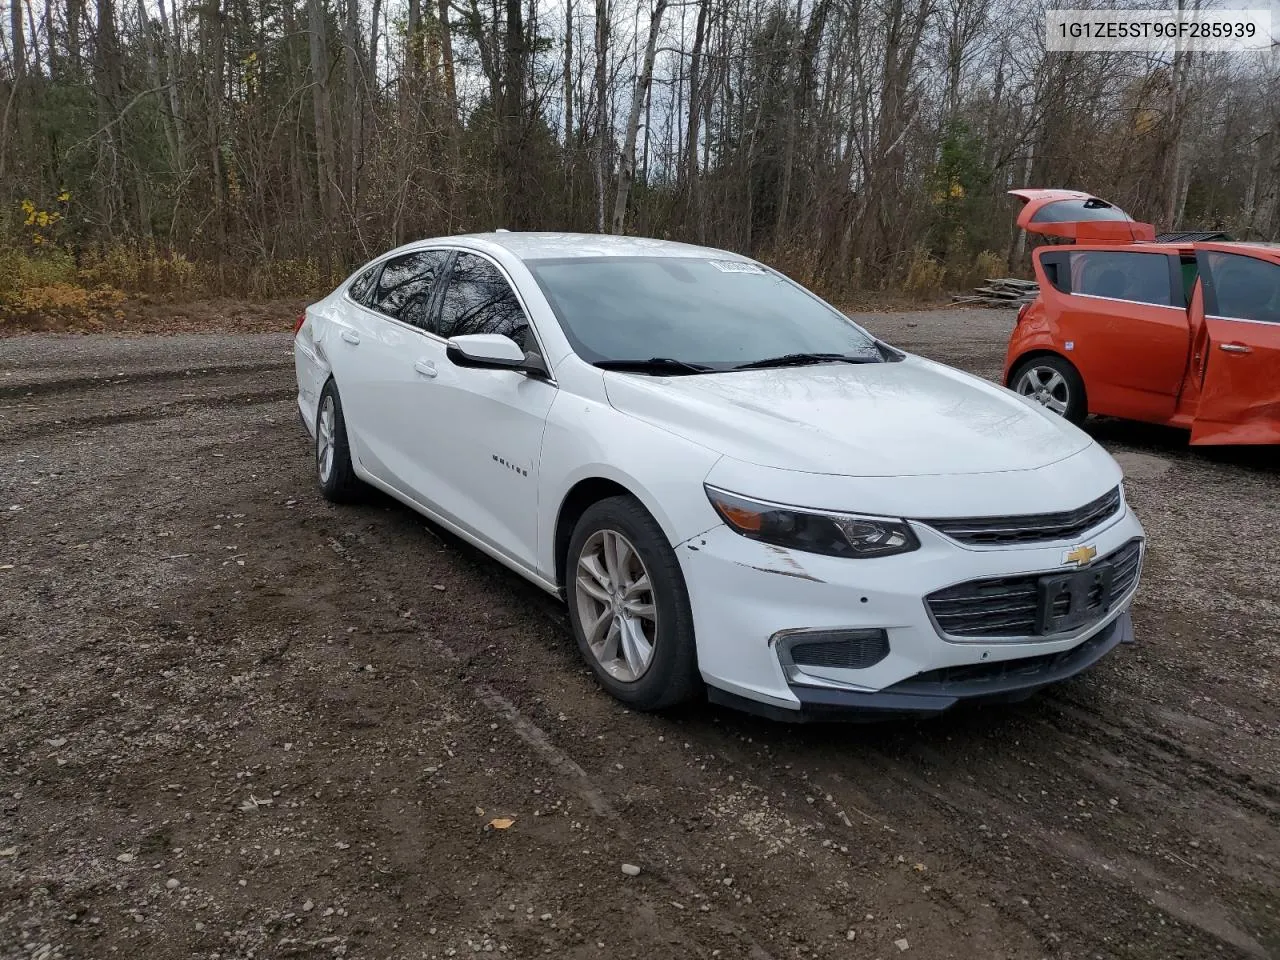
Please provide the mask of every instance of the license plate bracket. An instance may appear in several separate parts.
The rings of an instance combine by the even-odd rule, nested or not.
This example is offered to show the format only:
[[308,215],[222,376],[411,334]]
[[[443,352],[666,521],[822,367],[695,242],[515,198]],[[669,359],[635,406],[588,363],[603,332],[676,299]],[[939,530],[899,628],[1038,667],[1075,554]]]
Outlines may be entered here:
[[1084,570],[1042,577],[1038,582],[1037,633],[1043,635],[1065,632],[1082,626],[1096,619],[1109,610],[1111,604],[1114,569],[1111,564],[1098,564]]

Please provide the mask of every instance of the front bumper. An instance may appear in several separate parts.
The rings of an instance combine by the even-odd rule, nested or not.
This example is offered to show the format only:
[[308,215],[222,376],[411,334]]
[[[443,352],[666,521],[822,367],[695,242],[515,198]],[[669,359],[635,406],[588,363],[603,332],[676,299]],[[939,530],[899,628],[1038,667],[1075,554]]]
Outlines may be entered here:
[[[936,713],[962,700],[1018,697],[1084,670],[1133,634],[1127,611],[1134,591],[1117,598],[1106,615],[1066,635],[1009,638],[957,637],[942,634],[930,614],[924,597],[955,584],[979,579],[1065,572],[1063,543],[980,548],[960,544],[923,525],[913,524],[922,548],[909,554],[871,560],[849,560],[796,552],[749,540],[722,526],[682,544],[678,552],[690,594],[701,671],[712,699],[796,719],[839,711],[886,713]],[[791,630],[884,630],[889,653],[865,669],[807,665],[799,670],[786,663],[773,639]],[[1079,539],[1104,557],[1131,541],[1144,539],[1141,526],[1126,506],[1106,523]]]
[[1084,672],[1120,644],[1134,642],[1131,614],[1126,610],[1097,633],[1074,648],[1060,653],[970,667],[946,668],[923,673],[873,693],[818,687],[794,686],[799,703],[798,709],[788,709],[740,696],[713,686],[708,688],[709,701],[776,719],[793,722],[844,719],[888,719],[894,717],[935,715],[961,703],[1011,703],[1024,700],[1045,687]]

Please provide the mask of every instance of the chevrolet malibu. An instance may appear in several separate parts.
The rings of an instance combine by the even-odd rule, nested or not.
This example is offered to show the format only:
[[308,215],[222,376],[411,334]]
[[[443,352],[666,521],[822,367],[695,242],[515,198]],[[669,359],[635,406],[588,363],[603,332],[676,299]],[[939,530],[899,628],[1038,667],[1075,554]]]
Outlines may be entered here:
[[1133,634],[1128,611],[1143,561],[1144,531],[1124,500],[1119,466],[1088,435],[1027,397],[892,347],[778,272],[737,254],[656,240],[583,235],[499,232],[415,242],[375,259],[303,314],[294,338],[299,412],[313,440],[319,488],[329,500],[346,503],[371,486],[396,498],[566,602],[578,649],[606,691],[637,710],[661,709],[698,696],[783,719],[936,713],[962,701],[1015,700],[1087,668]]

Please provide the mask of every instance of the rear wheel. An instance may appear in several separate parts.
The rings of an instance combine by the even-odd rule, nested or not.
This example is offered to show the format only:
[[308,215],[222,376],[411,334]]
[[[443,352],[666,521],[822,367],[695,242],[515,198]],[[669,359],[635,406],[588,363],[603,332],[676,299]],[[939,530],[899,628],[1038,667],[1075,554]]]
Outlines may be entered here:
[[1061,356],[1045,355],[1025,361],[1016,368],[1010,379],[1010,386],[1015,392],[1033,399],[1051,411],[1078,425],[1083,422],[1088,413],[1083,380],[1075,367]]
[[331,377],[322,391],[317,414],[315,456],[317,476],[323,496],[332,502],[347,503],[358,499],[363,491],[363,485],[356,475],[351,460],[344,415],[339,393],[334,381]]
[[632,498],[618,495],[590,506],[578,521],[570,542],[565,577],[570,620],[581,653],[604,688],[619,700],[639,710],[657,710],[692,699],[698,687],[696,648],[688,594],[677,558],[662,529],[642,505]]

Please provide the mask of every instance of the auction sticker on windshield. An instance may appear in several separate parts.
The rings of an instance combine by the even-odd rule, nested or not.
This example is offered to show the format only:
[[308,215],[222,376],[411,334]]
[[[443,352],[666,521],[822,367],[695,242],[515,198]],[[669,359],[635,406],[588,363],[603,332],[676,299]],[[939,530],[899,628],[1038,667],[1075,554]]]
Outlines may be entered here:
[[767,273],[760,265],[749,262],[739,261],[727,261],[713,260],[708,262],[719,271],[727,273],[737,273],[763,275]]

